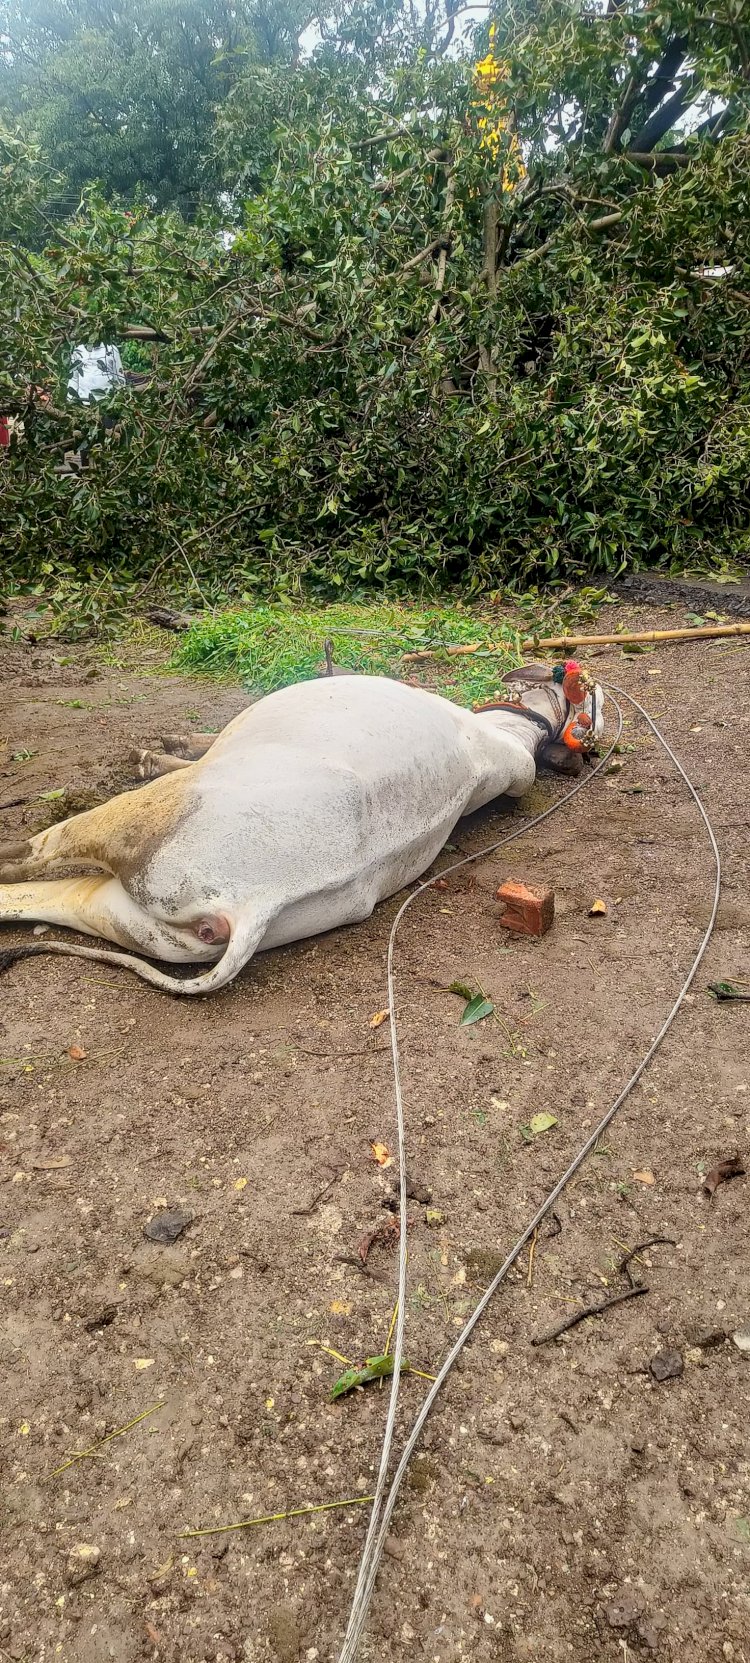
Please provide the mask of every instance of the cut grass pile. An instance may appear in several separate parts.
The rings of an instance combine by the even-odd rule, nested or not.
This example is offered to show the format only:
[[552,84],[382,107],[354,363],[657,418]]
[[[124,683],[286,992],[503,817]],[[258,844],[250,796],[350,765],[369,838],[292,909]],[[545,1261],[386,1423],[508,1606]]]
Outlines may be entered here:
[[[415,679],[468,706],[492,695],[505,671],[521,662],[520,642],[528,632],[527,624],[517,626],[454,605],[417,607],[393,603],[341,604],[306,608],[276,604],[214,614],[198,620],[180,640],[172,664],[178,669],[238,680],[257,696],[317,675],[324,660],[324,642],[330,638],[335,665],[358,672]],[[404,666],[403,653],[477,641],[502,645],[504,651],[486,658],[445,657]]]

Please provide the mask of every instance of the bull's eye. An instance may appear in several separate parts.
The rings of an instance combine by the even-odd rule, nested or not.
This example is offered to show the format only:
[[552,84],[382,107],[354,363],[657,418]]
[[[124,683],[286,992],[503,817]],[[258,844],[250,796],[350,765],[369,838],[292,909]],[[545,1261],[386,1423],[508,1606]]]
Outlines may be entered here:
[[201,918],[193,927],[198,938],[202,943],[210,945],[227,942],[231,933],[229,922],[226,918],[220,915],[212,915]]

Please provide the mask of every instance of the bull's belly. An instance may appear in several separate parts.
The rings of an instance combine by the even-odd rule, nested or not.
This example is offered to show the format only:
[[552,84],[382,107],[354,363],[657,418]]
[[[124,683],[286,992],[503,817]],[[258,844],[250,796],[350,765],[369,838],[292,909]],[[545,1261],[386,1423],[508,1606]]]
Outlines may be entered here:
[[431,866],[463,813],[448,815],[443,822],[416,837],[408,845],[394,848],[364,869],[336,886],[312,893],[287,905],[272,922],[258,949],[264,951],[367,919],[378,903],[394,895],[420,878]]

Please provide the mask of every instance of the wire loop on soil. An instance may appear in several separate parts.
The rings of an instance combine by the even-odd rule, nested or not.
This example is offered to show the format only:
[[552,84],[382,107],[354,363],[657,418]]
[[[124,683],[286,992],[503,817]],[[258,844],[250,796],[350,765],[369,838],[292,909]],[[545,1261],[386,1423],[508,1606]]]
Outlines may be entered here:
[[[373,1505],[339,1663],[355,1663],[390,1523],[403,1478],[425,1422],[450,1371],[502,1281],[570,1181],[596,1145],[656,1053],[680,1009],[696,975],[711,938],[718,909],[721,885],[721,858],[711,823],[694,785],[657,726],[640,703],[626,691],[612,684],[605,688],[605,696],[616,712],[617,732],[610,748],[591,771],[583,776],[566,796],[510,834],[444,868],[413,891],[396,914],[389,940],[387,980],[398,1140],[400,1219],[398,1298],[392,1383]],[[406,1179],[405,1134],[394,982],[394,956],[397,933],[404,915],[418,897],[441,878],[487,856],[521,836],[562,808],[601,772],[611,756],[623,730],[623,714],[616,695],[626,700],[648,725],[686,785],[705,826],[714,861],[714,890],[710,918],[682,987],[657,1034],[627,1082],[510,1251],[507,1258],[480,1299],[443,1364],[417,1416],[388,1489],[385,1494],[399,1392],[406,1299]]]

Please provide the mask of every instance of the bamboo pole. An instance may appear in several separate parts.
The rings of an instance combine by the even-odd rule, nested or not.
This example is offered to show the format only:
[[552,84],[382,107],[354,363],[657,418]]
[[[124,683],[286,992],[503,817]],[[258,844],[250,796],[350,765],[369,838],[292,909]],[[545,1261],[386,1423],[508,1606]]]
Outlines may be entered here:
[[[567,650],[584,647],[699,640],[750,635],[750,621],[735,624],[706,626],[668,630],[656,630],[615,634],[601,634],[532,638],[522,641],[519,646],[523,652],[542,650]],[[490,654],[507,653],[510,643],[486,644],[479,642],[468,645],[449,645],[443,648],[419,650],[402,655],[404,663],[439,657],[444,653],[454,657],[485,653]]]

